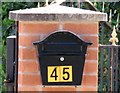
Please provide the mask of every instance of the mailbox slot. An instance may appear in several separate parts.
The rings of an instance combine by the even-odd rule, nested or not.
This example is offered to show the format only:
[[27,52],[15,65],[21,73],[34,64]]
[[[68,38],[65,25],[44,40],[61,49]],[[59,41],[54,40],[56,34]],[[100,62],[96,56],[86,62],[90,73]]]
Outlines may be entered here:
[[45,43],[47,44],[43,43],[39,43],[40,46],[37,48],[41,48],[38,50],[42,49],[40,55],[52,55],[50,54],[55,55],[81,55],[85,54],[86,50],[86,48],[87,46],[82,44],[82,47],[81,44],[75,43],[69,43],[65,42],[67,43]]
[[85,56],[87,48],[87,46],[93,44],[84,41],[78,37],[74,34],[68,31],[66,31],[62,30],[64,31],[59,31],[51,34],[46,38],[42,41],[34,42],[33,44],[37,46],[37,48],[39,56],[39,60],[40,68],[42,79],[42,84],[45,85],[80,85],[82,80],[83,68],[84,68]]

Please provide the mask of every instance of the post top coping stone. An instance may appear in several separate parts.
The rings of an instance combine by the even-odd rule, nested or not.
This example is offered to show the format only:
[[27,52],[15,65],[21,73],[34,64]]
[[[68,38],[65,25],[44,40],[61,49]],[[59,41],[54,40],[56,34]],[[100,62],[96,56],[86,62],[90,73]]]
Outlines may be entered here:
[[54,5],[49,5],[45,7],[35,8],[26,9],[20,10],[10,11],[9,14],[9,19],[12,19],[16,21],[61,21],[59,20],[64,21],[76,21],[74,22],[79,21],[98,21],[96,22],[101,21],[107,21],[107,14],[105,13],[99,12],[88,10],[76,8],[64,6],[58,5],[56,5],[52,4]]

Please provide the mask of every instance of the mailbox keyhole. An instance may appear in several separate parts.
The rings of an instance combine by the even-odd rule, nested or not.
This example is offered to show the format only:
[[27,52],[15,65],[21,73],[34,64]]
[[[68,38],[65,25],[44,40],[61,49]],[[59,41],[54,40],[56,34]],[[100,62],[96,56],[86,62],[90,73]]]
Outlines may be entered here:
[[64,57],[60,57],[60,61],[64,62],[62,61],[64,61]]

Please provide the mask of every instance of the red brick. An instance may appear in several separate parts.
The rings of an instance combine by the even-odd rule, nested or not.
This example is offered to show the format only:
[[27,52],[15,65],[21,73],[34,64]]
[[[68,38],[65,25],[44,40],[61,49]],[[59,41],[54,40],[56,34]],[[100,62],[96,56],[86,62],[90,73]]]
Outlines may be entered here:
[[82,84],[80,85],[85,86],[97,86],[98,85],[97,81],[98,83],[98,76],[96,75],[91,76],[93,75],[83,75],[82,80]]
[[39,64],[36,62],[31,62],[27,61],[29,62],[19,62],[18,67],[19,72],[38,72],[39,70]]
[[19,48],[19,58],[22,59],[30,59],[37,60],[38,59],[37,54],[37,50],[32,48]]
[[38,88],[34,87],[24,86],[20,87],[18,87],[18,89],[19,93],[24,93],[25,91],[31,93],[39,93],[39,92]]
[[92,50],[88,49],[87,51],[86,60],[98,60],[98,50]]
[[80,87],[75,90],[82,92],[83,90],[85,93],[89,92],[94,93],[92,92],[97,93],[97,88],[95,87],[91,87],[83,86],[85,87]]
[[88,47],[90,47],[94,48],[92,47],[98,47],[98,36],[81,36],[82,39],[87,42],[91,42],[93,44]]
[[22,75],[20,74],[18,74],[18,84],[22,84]]
[[[65,87],[63,86],[63,87],[44,87],[42,88],[42,91],[62,91],[62,93],[64,93],[65,91],[70,91],[71,92],[74,93],[74,91],[76,91],[76,90],[74,86],[73,87],[67,87],[65,86]],[[60,93],[61,93],[61,92]]]
[[85,62],[84,69],[84,73],[83,71],[84,74],[97,73],[98,67],[98,63],[96,62]]
[[[81,36],[82,39],[87,42],[91,42],[94,44],[90,46],[89,45],[87,52],[86,60],[96,60],[96,62],[89,62],[89,61],[85,63],[83,79],[82,80],[82,84],[80,88],[70,87],[38,87],[36,86],[40,86],[42,83],[40,75],[38,75],[39,70],[38,67],[38,63],[33,61],[29,62],[30,61],[23,62],[22,60],[38,60],[37,51],[35,48],[36,47],[32,45],[32,43],[41,39],[41,37],[40,39],[41,34],[49,34],[54,31],[58,30],[58,23],[56,22],[19,22],[19,34],[20,32],[19,41],[19,58],[22,61],[19,61],[19,65],[18,70],[19,68],[18,80],[18,84],[22,86],[19,87],[19,90],[24,91],[63,91],[97,91],[97,84],[98,80],[97,73],[98,63],[97,65],[98,55],[98,49],[97,51],[98,45],[98,36],[97,38],[98,30],[98,23],[96,22],[92,23],[88,22],[72,23],[64,23],[63,26],[64,29],[67,30],[71,31],[76,34]],[[89,36],[84,36],[86,35],[91,35]],[[94,73],[95,73],[95,75],[91,75]],[[90,87],[87,87],[88,86]]]
[[18,80],[19,84],[22,85],[28,85],[32,86],[37,85],[41,85],[42,81],[41,80],[41,76],[40,76],[36,74],[37,75],[33,74],[20,74],[18,75],[20,80]]
[[29,33],[34,34],[36,34],[45,33],[43,34],[47,33],[47,34],[52,32],[58,30],[58,23],[53,22],[55,23],[51,22],[19,22],[19,32],[22,33],[26,33],[31,34]]
[[98,34],[98,23],[90,23],[88,22],[84,23],[80,22],[82,23],[68,23],[64,24],[64,29],[67,30],[71,31],[77,34]]
[[22,46],[30,46],[35,47],[33,44],[33,42],[40,41],[40,36],[35,36],[30,35],[26,36],[20,36],[19,39],[19,45]]

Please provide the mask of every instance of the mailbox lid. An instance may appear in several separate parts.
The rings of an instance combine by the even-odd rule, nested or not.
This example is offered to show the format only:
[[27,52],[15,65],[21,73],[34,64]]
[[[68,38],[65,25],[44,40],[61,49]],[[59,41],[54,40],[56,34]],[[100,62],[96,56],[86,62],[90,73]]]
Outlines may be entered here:
[[42,41],[37,42],[33,43],[38,46],[38,51],[39,49],[40,54],[46,54],[44,55],[49,54],[68,54],[70,55],[77,54],[81,55],[79,54],[85,54],[86,52],[87,46],[92,44],[93,43],[86,42],[81,39],[78,37],[73,33],[72,33],[69,31],[61,30],[63,31],[58,31],[51,34],[46,38]]

